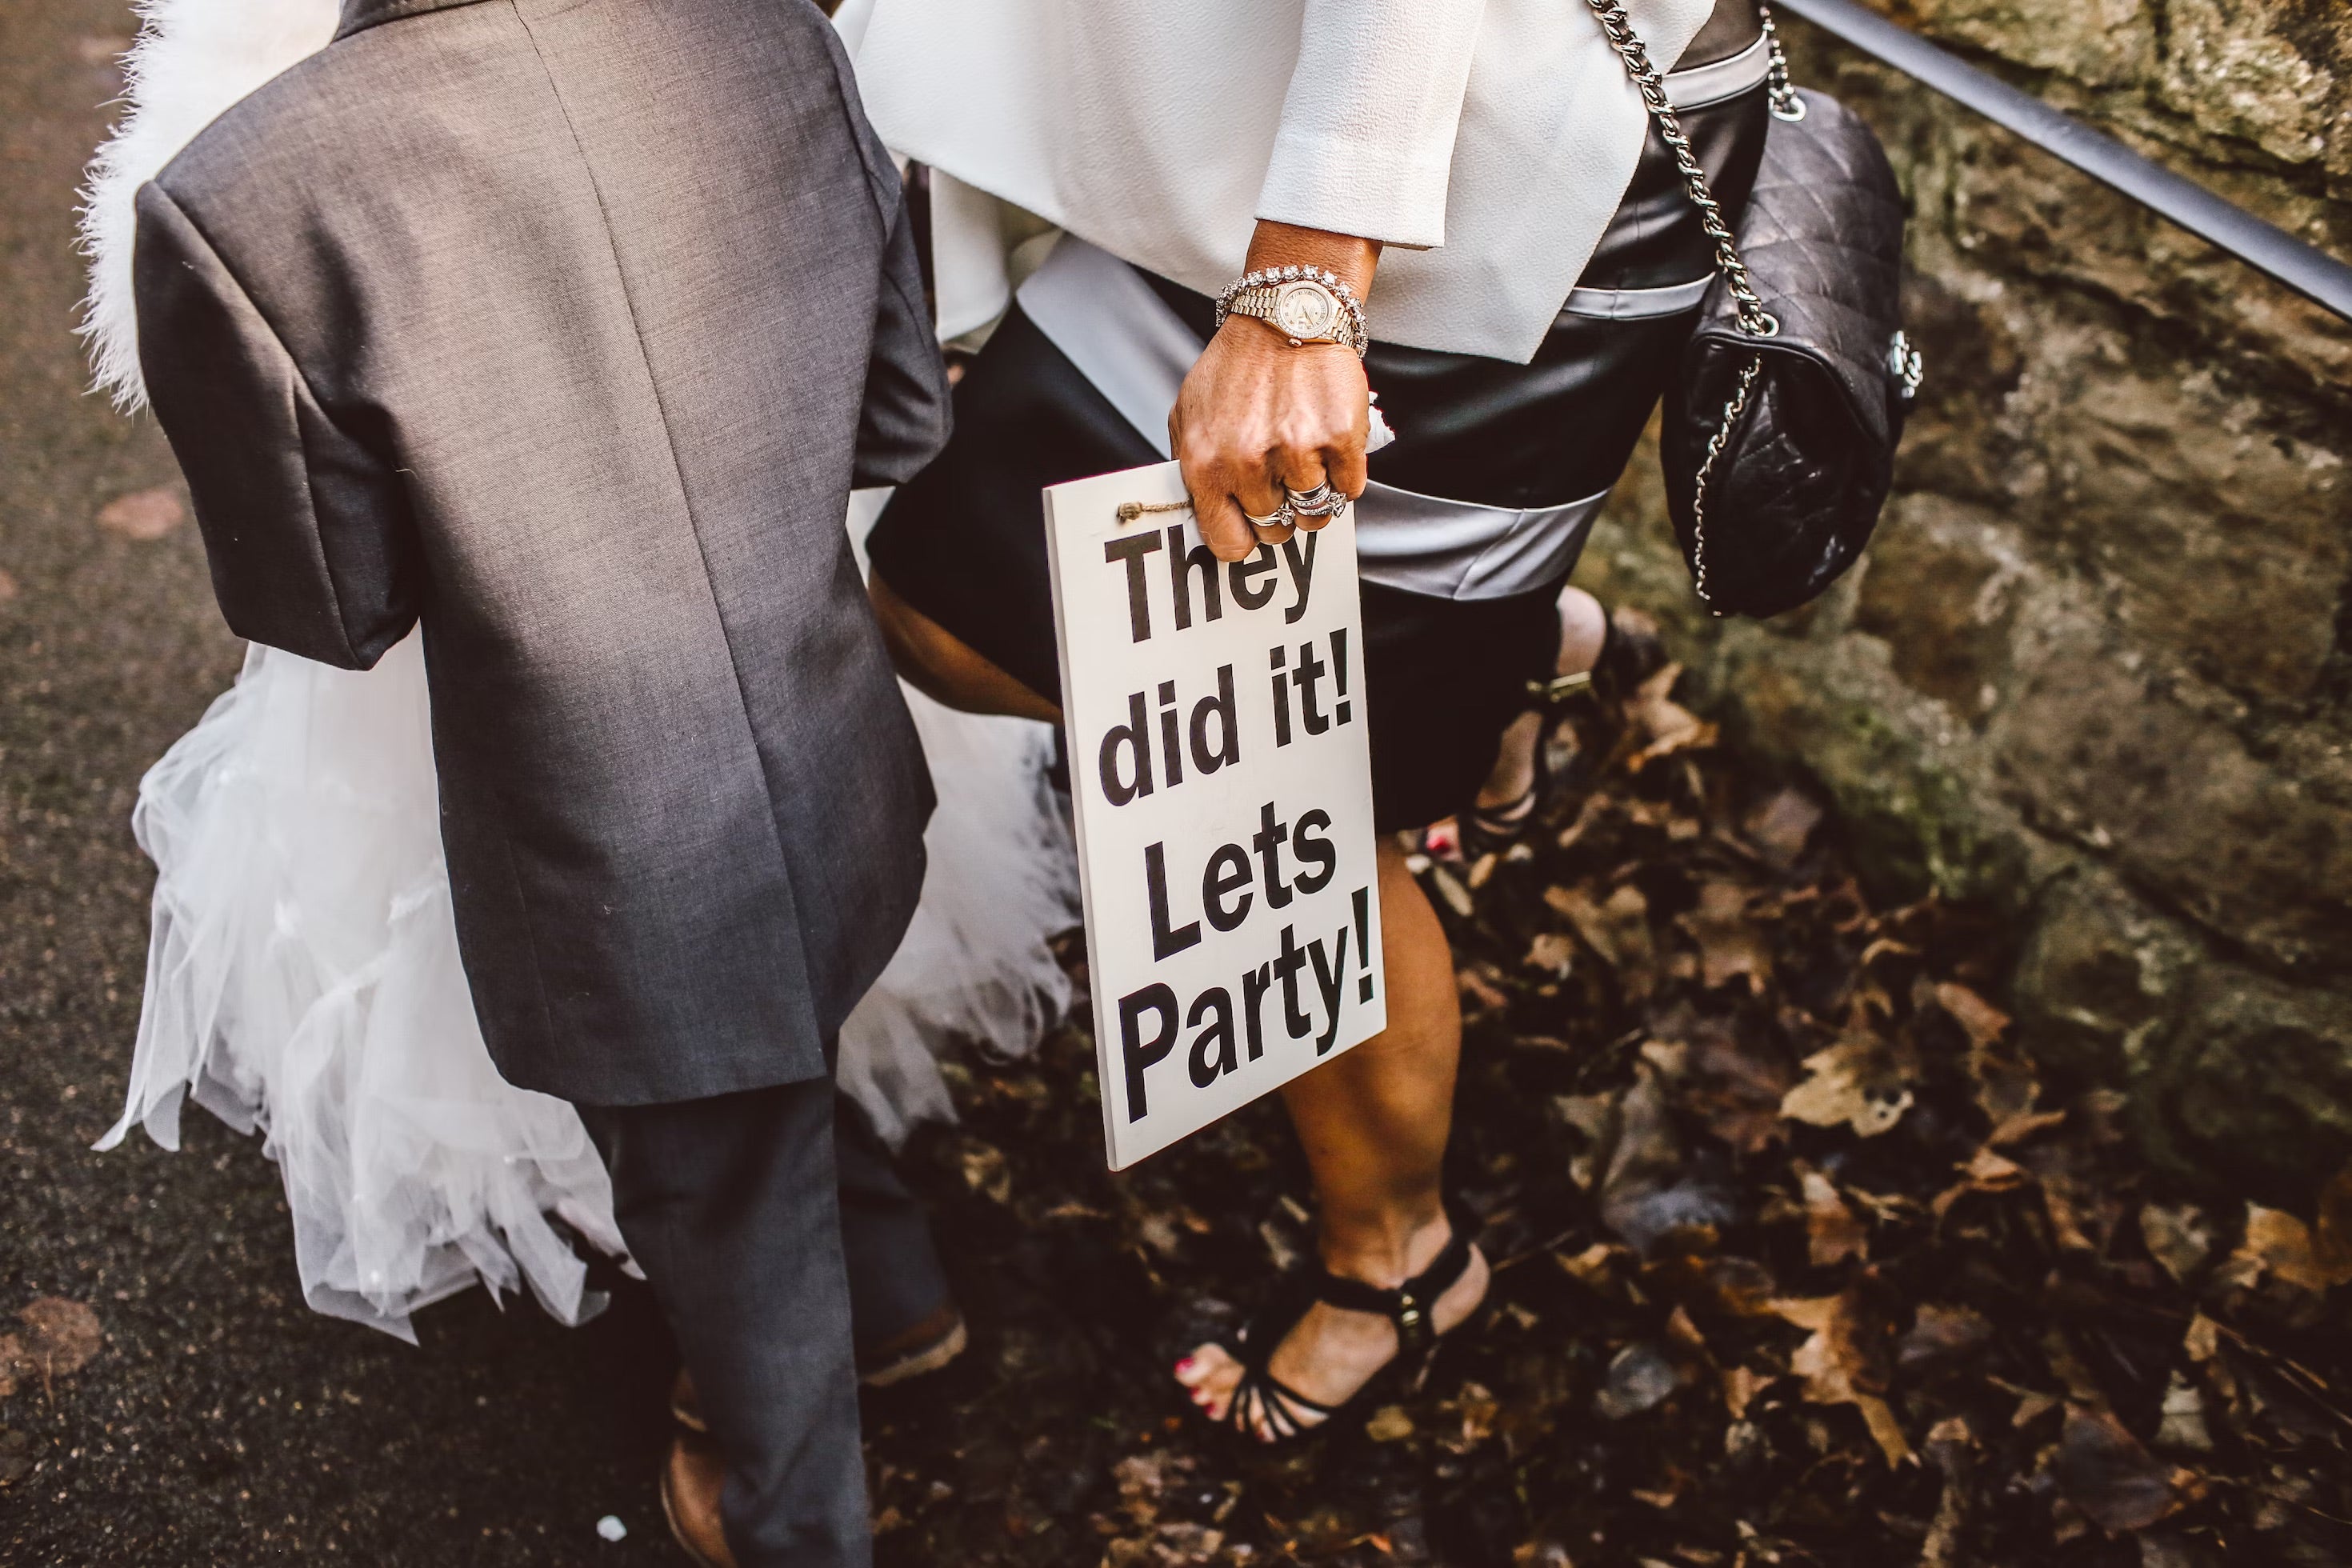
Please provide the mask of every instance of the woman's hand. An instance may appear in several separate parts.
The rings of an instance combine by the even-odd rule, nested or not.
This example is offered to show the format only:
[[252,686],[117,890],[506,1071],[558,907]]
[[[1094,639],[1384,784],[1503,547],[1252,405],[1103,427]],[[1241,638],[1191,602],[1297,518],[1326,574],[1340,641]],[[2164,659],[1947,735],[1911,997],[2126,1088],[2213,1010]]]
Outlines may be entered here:
[[[1288,489],[1306,493],[1326,481],[1353,500],[1366,484],[1365,447],[1369,431],[1368,382],[1355,352],[1340,344],[1290,345],[1276,328],[1253,317],[1229,316],[1185,378],[1170,417],[1171,440],[1204,541],[1218,558],[1231,562],[1290,536],[1287,526],[1255,528],[1247,518],[1276,513]],[[1362,297],[1368,293],[1379,247],[1369,240],[1261,222],[1249,252],[1249,268],[1297,264],[1332,271]],[[1328,519],[1300,518],[1297,526],[1318,529]]]

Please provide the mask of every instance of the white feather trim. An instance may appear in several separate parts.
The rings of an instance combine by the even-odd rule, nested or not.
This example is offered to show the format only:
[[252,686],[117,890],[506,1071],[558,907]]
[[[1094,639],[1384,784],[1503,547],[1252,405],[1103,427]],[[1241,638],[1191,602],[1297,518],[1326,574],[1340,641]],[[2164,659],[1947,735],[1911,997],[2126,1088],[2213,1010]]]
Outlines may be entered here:
[[127,110],[89,165],[80,214],[81,246],[89,264],[89,286],[79,330],[87,342],[97,385],[127,412],[144,405],[145,389],[139,362],[131,269],[135,193],[217,115],[278,74],[327,45],[340,16],[339,0],[139,0],[142,32],[125,59]]

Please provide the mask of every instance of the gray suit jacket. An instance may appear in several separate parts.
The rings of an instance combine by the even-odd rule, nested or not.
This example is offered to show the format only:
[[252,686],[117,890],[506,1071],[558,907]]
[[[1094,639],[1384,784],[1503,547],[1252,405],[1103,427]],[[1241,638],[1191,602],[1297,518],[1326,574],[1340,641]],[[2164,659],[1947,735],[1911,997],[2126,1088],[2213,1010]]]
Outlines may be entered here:
[[945,440],[949,405],[893,166],[866,124],[834,30],[807,0],[347,0],[336,41],[224,113],[139,195],[135,264],[142,365],[154,408],[188,477],[224,613],[242,636],[336,665],[365,668],[422,618],[444,831],[462,954],[490,1051],[509,1081],[587,1103],[632,1104],[696,1098],[822,1075],[827,1040],[891,954],[919,895],[930,784],[843,532],[846,491],[909,477]]

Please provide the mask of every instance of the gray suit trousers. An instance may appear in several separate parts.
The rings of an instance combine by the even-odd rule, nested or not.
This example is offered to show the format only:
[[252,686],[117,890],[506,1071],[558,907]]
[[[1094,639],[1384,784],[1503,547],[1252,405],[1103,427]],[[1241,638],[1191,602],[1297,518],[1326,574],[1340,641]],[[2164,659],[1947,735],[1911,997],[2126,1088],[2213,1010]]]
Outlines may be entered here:
[[864,1479],[854,1345],[890,1339],[938,1307],[948,1296],[921,1210],[895,1175],[886,1152],[857,1109],[824,1079],[691,1101],[637,1107],[578,1108],[613,1177],[617,1222],[670,1324],[728,1468],[722,1509],[728,1540],[741,1568],[863,1568],[870,1563],[870,1530]]

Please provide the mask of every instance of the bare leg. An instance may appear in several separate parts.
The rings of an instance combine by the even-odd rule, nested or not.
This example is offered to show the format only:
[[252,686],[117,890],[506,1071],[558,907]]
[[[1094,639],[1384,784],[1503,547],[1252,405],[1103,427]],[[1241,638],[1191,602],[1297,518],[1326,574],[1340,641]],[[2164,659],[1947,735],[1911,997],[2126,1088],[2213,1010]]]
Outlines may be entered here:
[[[1380,852],[1382,935],[1390,1025],[1384,1032],[1287,1086],[1283,1093],[1312,1170],[1319,1205],[1321,1258],[1331,1272],[1390,1289],[1430,1266],[1451,1236],[1441,1203],[1441,1164],[1450,1131],[1461,1025],[1452,958],[1443,928],[1397,849],[1384,841]],[[1268,1369],[1278,1381],[1323,1405],[1342,1403],[1397,1353],[1396,1333],[1387,1319],[1316,1304],[1274,1354]],[[1177,1375],[1213,1418],[1223,1419],[1241,1374],[1240,1364],[1219,1346],[1204,1344],[1179,1365]],[[1466,1318],[1485,1294],[1489,1272],[1485,1258],[1475,1255],[1469,1270],[1434,1306],[1434,1325],[1441,1333]]]
[[1008,715],[1059,724],[1059,709],[898,596],[877,573],[869,577],[869,597],[895,668],[903,679],[944,705],[969,712]]
[[[1389,1289],[1429,1267],[1450,1237],[1440,1186],[1460,1044],[1460,1020],[1452,955],[1443,929],[1399,851],[1383,841],[1379,864],[1389,1026],[1380,1035],[1287,1085],[1283,1093],[1313,1173],[1320,1208],[1320,1256],[1330,1271]],[[1059,721],[1057,709],[898,597],[877,575],[870,589],[893,658],[907,680],[950,707]],[[1316,1305],[1273,1356],[1270,1371],[1282,1383],[1325,1405],[1342,1403],[1397,1353],[1396,1331],[1385,1318]],[[1177,1373],[1214,1417],[1223,1418],[1241,1368],[1217,1346],[1205,1346]],[[1475,1255],[1466,1274],[1436,1302],[1432,1316],[1440,1333],[1465,1319],[1485,1295],[1489,1269]]]

